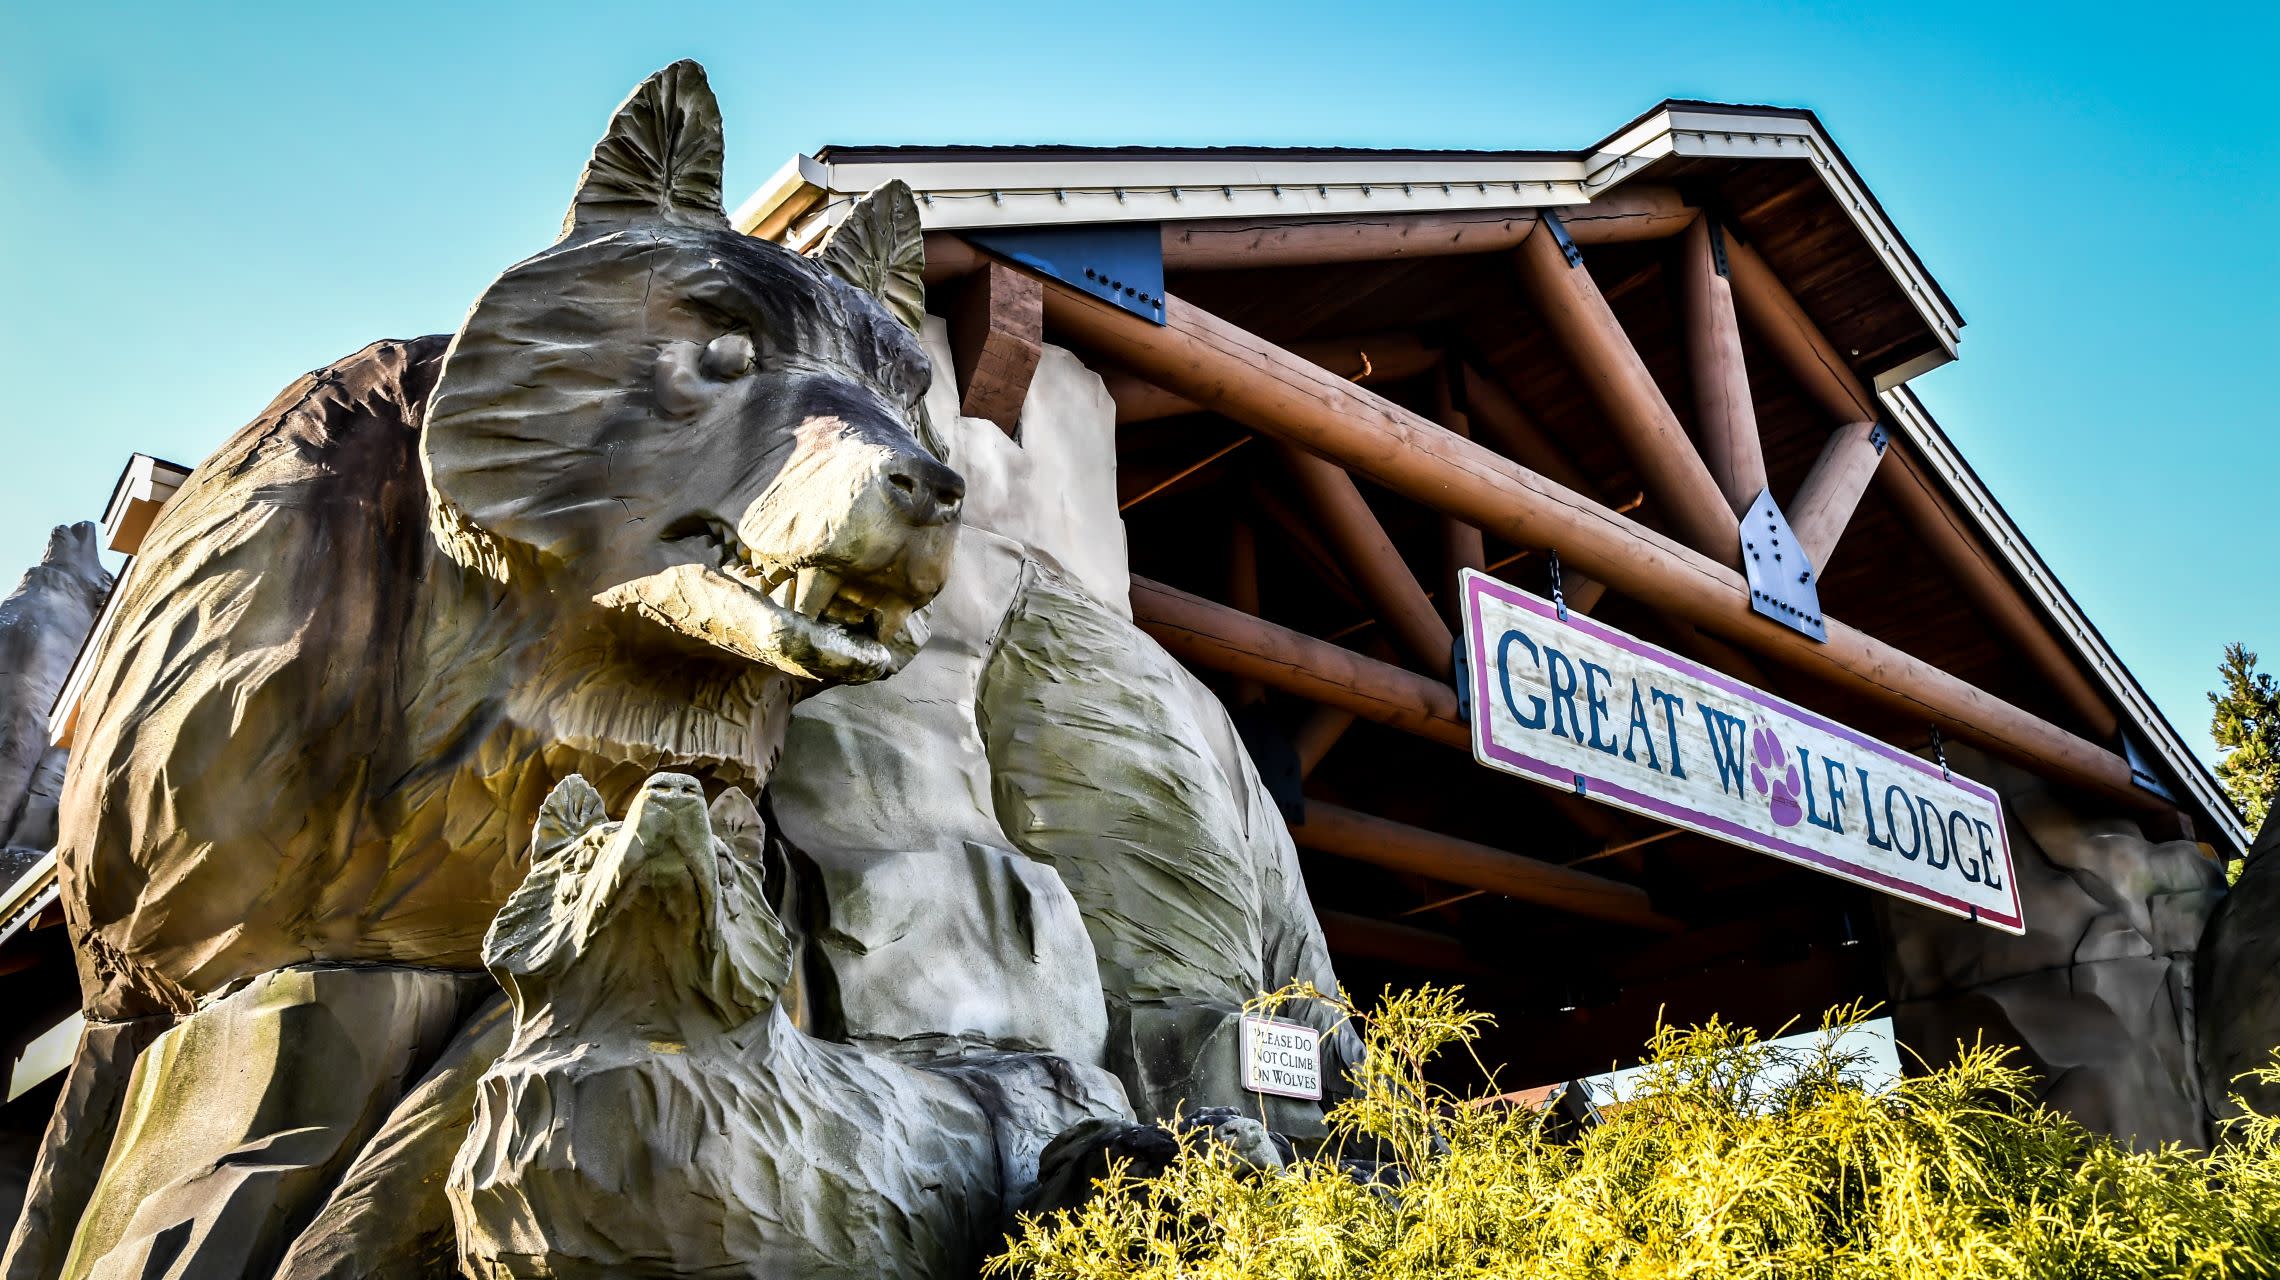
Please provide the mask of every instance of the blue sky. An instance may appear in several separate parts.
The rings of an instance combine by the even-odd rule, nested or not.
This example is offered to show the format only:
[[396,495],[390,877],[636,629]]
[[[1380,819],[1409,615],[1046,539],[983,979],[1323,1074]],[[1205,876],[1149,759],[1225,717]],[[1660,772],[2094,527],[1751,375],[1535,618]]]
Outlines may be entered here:
[[640,5],[130,6],[14,2],[0,8],[0,256],[0,576],[35,558],[50,524],[95,516],[130,450],[196,462],[296,376],[378,337],[448,331],[496,271],[551,239],[579,168],[610,107],[646,72],[685,55],[708,64],[728,119],[731,203],[795,153],[832,141],[1567,146],[1590,142],[1665,96],[1814,107],[1969,321],[1960,362],[1918,379],[1917,389],[2069,588],[2197,749],[2207,752],[2205,690],[2222,644],[2242,639],[2280,665],[2280,596],[2266,586],[2269,549],[2280,545],[2280,429],[2268,388],[2280,326],[2280,157],[2265,101],[2280,22],[2267,6],[1761,5],[1244,4],[1010,5]]

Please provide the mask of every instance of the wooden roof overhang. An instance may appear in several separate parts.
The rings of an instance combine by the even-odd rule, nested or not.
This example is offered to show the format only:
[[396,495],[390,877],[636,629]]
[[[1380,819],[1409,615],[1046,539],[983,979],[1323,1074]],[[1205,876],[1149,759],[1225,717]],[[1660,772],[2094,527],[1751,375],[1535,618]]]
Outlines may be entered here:
[[[1900,745],[1927,749],[1935,727],[2149,823],[2237,850],[2244,836],[2213,785],[1903,384],[1954,353],[1962,321],[1808,112],[1669,102],[1584,152],[1443,153],[835,148],[798,162],[740,213],[740,225],[800,242],[820,234],[842,194],[899,176],[920,190],[929,232],[929,281],[949,293],[962,394],[973,414],[1021,389],[988,384],[1039,339],[1074,347],[1107,376],[1120,410],[1119,468],[1139,621],[1226,697],[1282,727],[1305,778],[1309,886],[1348,978],[1466,980],[1500,1014],[1500,1055],[1533,1078],[1570,1075],[1632,1052],[1658,1012],[1770,1023],[1882,990],[1871,903],[1848,885],[1476,767],[1449,682],[1453,569],[1469,563],[1541,592],[1556,548],[1570,605]],[[1088,221],[1158,221],[1169,297],[1161,326],[974,248],[965,230]],[[1820,644],[1751,613],[1738,565],[1737,514],[1762,487],[1781,501],[1815,560],[1831,636]],[[1549,208],[1583,256],[1573,267],[1546,226]]]

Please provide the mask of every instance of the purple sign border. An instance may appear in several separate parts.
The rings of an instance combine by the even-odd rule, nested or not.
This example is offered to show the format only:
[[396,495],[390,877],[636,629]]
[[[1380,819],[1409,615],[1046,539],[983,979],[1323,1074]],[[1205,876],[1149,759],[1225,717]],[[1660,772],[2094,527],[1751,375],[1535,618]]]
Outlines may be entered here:
[[1550,601],[1473,570],[1466,570],[1464,610],[1470,641],[1473,690],[1471,728],[1476,759],[1484,764],[1613,803],[1719,839],[1803,865],[2014,934],[2024,934],[2023,915],[2006,823],[1996,822],[2012,905],[2008,916],[1866,866],[1631,789],[1614,780],[1552,764],[1491,741],[1488,728],[1491,691],[1485,629],[1480,622],[1480,598],[1488,597],[1676,670],[1740,699],[1808,724],[1863,751],[1986,800],[2001,815],[2001,800],[1991,788],[1970,779],[1945,774],[1933,763],[1855,731],[1769,693],[1738,682],[1655,645],[1575,615],[1563,621]]

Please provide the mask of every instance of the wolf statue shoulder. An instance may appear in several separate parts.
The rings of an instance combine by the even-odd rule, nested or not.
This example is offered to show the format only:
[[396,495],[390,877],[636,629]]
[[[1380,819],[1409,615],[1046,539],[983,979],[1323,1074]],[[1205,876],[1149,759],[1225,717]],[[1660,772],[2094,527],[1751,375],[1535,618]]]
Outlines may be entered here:
[[[715,794],[766,782],[793,702],[819,689],[887,676],[915,649],[909,622],[948,572],[964,484],[919,438],[930,368],[916,337],[923,249],[911,195],[897,185],[864,200],[814,259],[734,233],[722,211],[719,110],[698,66],[681,62],[651,77],[622,105],[592,156],[558,242],[501,275],[451,338],[381,343],[300,381],[202,466],[151,528],[95,665],[62,803],[59,863],[89,1020],[4,1267],[6,1277],[443,1274],[452,1263],[441,1176],[505,1024],[480,953],[487,926],[523,876],[525,842],[548,791],[575,772],[614,810],[667,768]],[[399,1243],[413,1236],[443,1252],[423,1263]]]

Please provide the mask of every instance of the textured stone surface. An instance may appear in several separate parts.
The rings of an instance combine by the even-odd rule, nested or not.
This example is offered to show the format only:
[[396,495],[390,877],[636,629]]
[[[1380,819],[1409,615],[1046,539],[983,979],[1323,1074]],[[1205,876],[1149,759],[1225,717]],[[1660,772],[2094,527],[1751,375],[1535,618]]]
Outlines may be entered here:
[[[1025,853],[1059,872],[1079,904],[1099,955],[1111,1026],[1109,1060],[1145,1114],[1168,1115],[1176,1105],[1264,1105],[1276,1129],[1305,1131],[1317,1107],[1243,1092],[1235,1037],[1240,1006],[1250,998],[1300,978],[1334,991],[1335,979],[1286,827],[1218,700],[1135,626],[1041,566],[1032,572],[1007,619],[980,691],[979,711],[998,819]],[[1338,1041],[1332,1040],[1325,1079],[1339,1080]]]
[[[954,574],[927,616],[930,640],[894,681],[835,690],[800,704],[771,796],[787,837],[808,856],[824,888],[812,948],[832,980],[822,1027],[897,1051],[943,1043],[1040,1048],[1113,1066],[1145,1115],[1168,1115],[1179,1101],[1260,1105],[1240,1089],[1234,1016],[1242,1000],[1297,976],[1334,984],[1287,834],[1217,700],[1130,624],[1122,522],[1116,508],[1114,407],[1098,377],[1063,350],[1046,347],[1015,440],[986,420],[958,417],[955,389],[938,379],[928,408],[970,490]],[[1311,1130],[1318,1108],[1278,1100],[1269,1104],[1279,1126]],[[850,772],[893,782],[857,798],[838,784]],[[929,320],[929,345],[939,368],[949,360],[938,321]]]
[[[2250,858],[2240,878],[2211,917],[2202,937],[2196,967],[2196,985],[2199,996],[2199,1066],[2204,1092],[2212,1113],[2223,1118],[2238,1114],[2230,1098],[2239,1094],[2266,1115],[2280,1113],[2280,1086],[2241,1080],[2243,1073],[2272,1064],[2275,1051],[2280,1049],[2280,858],[2263,851]],[[2266,832],[2255,843],[2266,845]],[[2275,829],[2268,819],[2265,832]]]
[[2024,1062],[2042,1077],[2042,1097],[2094,1128],[2147,1145],[2172,1140],[2205,1144],[2207,1131],[2195,1057],[2194,951],[2204,923],[2224,893],[2221,874],[2195,843],[2150,841],[2129,821],[2083,815],[2027,774],[1950,745],[1956,769],[1993,786],[2002,794],[2028,933],[2018,938],[1892,900],[1881,900],[1895,1031],[1901,1041],[1934,1062],[1977,1035],[2021,1047]]
[[[67,753],[50,745],[48,722],[58,694],[113,582],[98,558],[99,532],[95,524],[83,522],[54,529],[40,563],[30,569],[0,606],[0,848],[45,852],[56,839],[56,808]],[[0,884],[14,879],[7,867],[24,859],[0,859]]]
[[454,1222],[443,1179],[470,1129],[479,1079],[509,1043],[512,1027],[505,995],[494,992],[466,1022],[424,1077],[403,1096],[355,1159],[277,1269],[278,1280],[428,1280],[456,1273],[458,1253]]
[[991,1081],[990,1106],[953,1071],[931,1070],[803,1034],[778,999],[794,963],[792,940],[766,901],[761,820],[741,792],[726,791],[709,809],[694,778],[661,773],[639,792],[622,822],[607,821],[598,795],[575,778],[558,787],[540,817],[529,878],[502,909],[484,954],[515,1003],[514,1041],[482,1080],[475,1120],[449,1183],[463,1254],[477,1275],[599,1274],[967,1277],[1003,1219],[1004,1189],[1034,1183],[1034,1157],[1052,1134],[1091,1116],[1122,1111],[1113,1080],[1068,1063],[974,1061],[964,1069]]
[[385,966],[288,968],[255,978],[160,1035],[135,1063],[105,1174],[80,1219],[63,1275],[70,1280],[163,1275],[230,1276],[266,1274],[400,1096],[433,1062],[488,984],[483,976]]
[[173,1018],[161,1015],[119,1023],[90,1022],[84,1030],[45,1133],[26,1196],[24,1210],[14,1225],[0,1273],[4,1280],[52,1280],[61,1274],[81,1212],[93,1192],[120,1115],[137,1055],[173,1023]]

